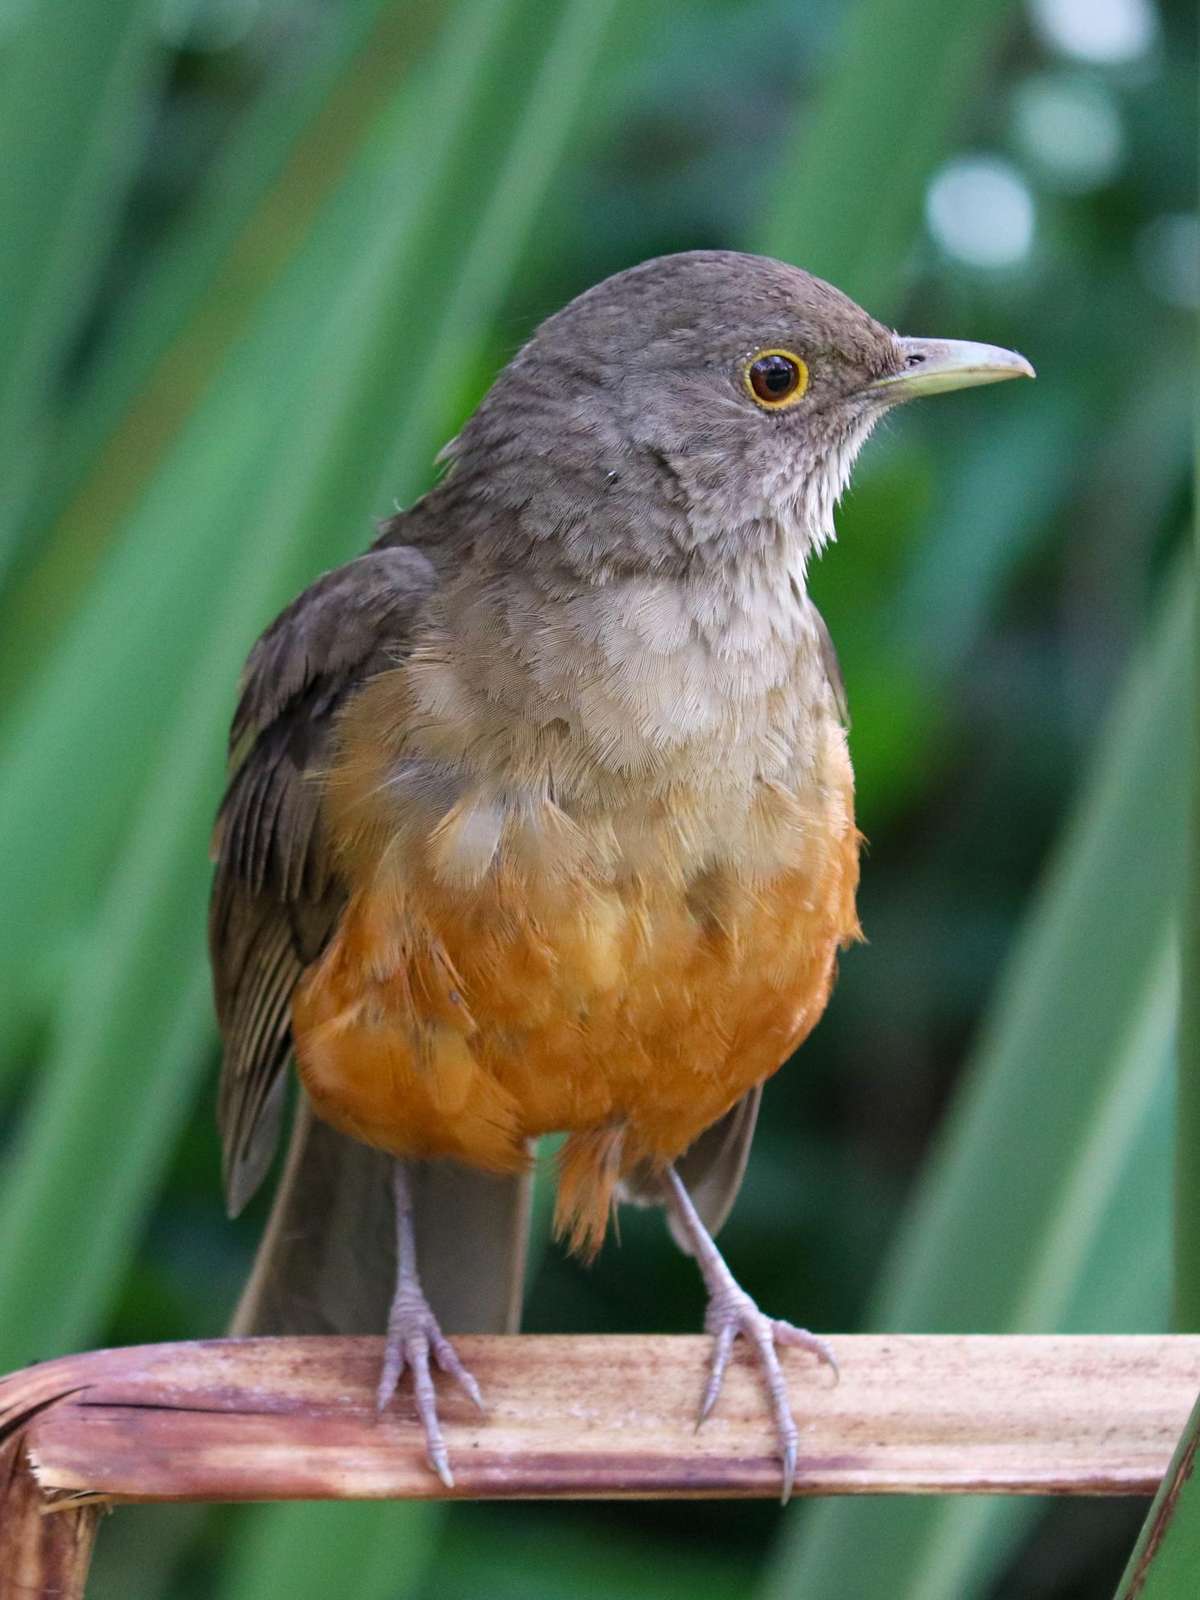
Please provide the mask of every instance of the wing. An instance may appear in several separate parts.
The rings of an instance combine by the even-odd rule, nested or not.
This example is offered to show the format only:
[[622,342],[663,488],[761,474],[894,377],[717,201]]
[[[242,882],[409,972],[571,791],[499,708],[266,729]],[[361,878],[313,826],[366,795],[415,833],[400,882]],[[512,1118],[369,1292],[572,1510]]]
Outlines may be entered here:
[[347,698],[372,675],[393,665],[409,637],[415,616],[436,584],[434,570],[427,557],[410,547],[376,548],[319,579],[279,616],[256,644],[247,662],[230,736],[230,774],[213,837],[215,872],[209,918],[209,939],[216,1008],[225,1048],[218,1113],[223,1143],[226,1195],[231,1215],[241,1210],[260,1183],[277,1144],[290,1048],[290,1001],[300,973],[317,957],[333,930],[345,898],[321,831],[318,788],[314,778],[326,759],[334,715]]
[[835,647],[827,625],[819,610],[810,602],[810,610],[816,626],[818,645],[822,664],[838,716],[844,727],[850,728],[849,710],[844,681]]

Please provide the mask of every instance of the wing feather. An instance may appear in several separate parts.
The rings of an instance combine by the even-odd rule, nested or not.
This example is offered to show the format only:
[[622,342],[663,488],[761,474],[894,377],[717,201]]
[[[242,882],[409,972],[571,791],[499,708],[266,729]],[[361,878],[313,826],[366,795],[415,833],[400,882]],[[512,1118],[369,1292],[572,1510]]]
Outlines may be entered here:
[[345,898],[322,835],[317,777],[328,754],[333,722],[339,708],[369,677],[393,664],[408,642],[414,617],[436,584],[434,570],[426,556],[406,546],[380,547],[319,579],[276,619],[250,653],[230,734],[230,772],[214,835],[215,874],[210,909],[209,934],[216,1006],[225,1049],[217,1117],[222,1133],[227,1202],[235,1214],[254,1193],[272,1159],[279,1129],[284,1069],[291,1049],[290,1008],[293,991],[305,967],[318,955],[335,928]]

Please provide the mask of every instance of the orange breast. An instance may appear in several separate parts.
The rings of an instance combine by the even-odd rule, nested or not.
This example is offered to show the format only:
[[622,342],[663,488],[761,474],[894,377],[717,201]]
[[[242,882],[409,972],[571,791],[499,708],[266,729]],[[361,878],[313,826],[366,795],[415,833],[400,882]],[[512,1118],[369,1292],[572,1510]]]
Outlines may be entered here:
[[687,877],[667,868],[626,875],[585,870],[548,880],[503,858],[470,890],[445,885],[416,851],[382,860],[354,894],[334,941],[296,991],[294,1024],[299,1070],[319,1115],[358,1138],[402,1156],[451,1157],[495,1171],[518,1170],[527,1162],[526,1138],[566,1130],[558,1214],[576,1247],[593,1248],[603,1235],[614,1186],[623,1172],[672,1160],[753,1085],[769,1075],[810,1031],[826,1004],[838,946],[856,935],[857,837],[851,815],[848,765],[844,783],[796,817],[796,796],[779,794],[778,805],[789,808],[787,860],[764,877],[726,860]]

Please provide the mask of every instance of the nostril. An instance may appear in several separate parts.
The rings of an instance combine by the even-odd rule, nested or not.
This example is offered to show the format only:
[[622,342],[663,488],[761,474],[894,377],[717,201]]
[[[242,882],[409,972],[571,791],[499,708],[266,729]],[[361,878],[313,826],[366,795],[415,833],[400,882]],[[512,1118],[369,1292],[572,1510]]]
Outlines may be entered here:
[[923,353],[914,352],[907,355],[905,361],[906,367],[912,368],[923,364],[926,358]]

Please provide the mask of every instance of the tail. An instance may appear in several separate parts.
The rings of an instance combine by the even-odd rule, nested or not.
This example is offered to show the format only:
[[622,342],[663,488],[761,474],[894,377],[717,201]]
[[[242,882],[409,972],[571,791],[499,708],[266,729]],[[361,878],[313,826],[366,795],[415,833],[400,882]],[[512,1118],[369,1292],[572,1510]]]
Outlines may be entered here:
[[[396,1269],[395,1230],[389,1156],[342,1135],[318,1120],[301,1094],[285,1166],[265,1233],[230,1330],[234,1334],[381,1334],[386,1328]],[[514,1332],[519,1326],[532,1187],[530,1176],[494,1176],[446,1162],[411,1164],[419,1268],[427,1297],[445,1332]]]

